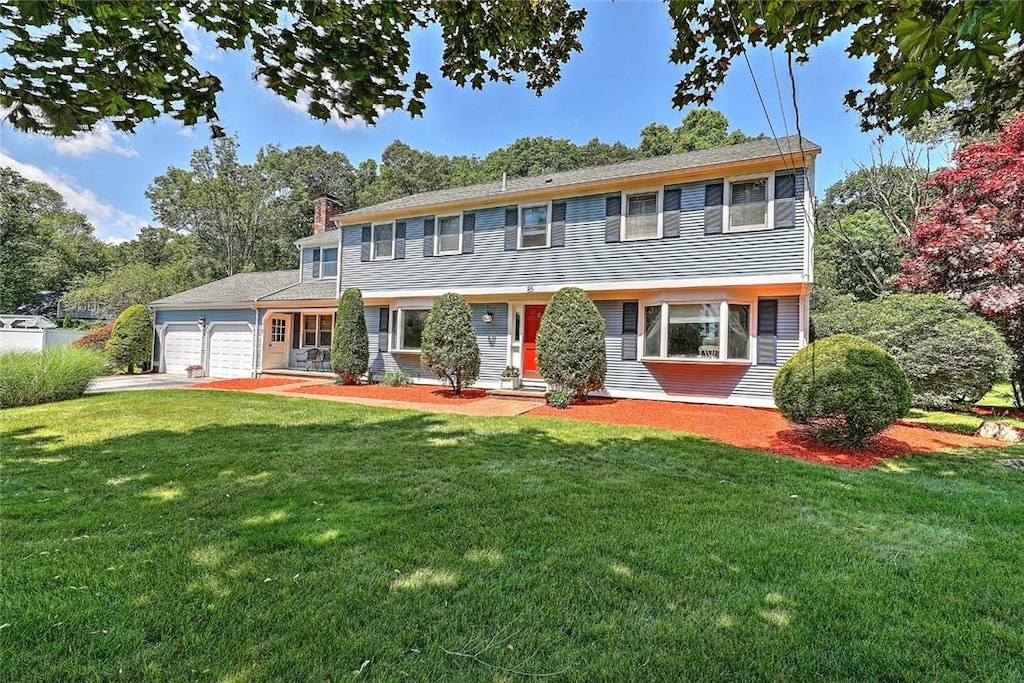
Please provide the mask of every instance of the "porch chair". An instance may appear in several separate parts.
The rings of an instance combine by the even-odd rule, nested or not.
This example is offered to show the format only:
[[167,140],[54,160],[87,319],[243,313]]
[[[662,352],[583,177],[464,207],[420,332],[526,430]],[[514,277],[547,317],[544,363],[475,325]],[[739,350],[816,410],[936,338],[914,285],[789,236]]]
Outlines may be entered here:
[[305,361],[306,369],[309,370],[311,365],[313,370],[322,371],[323,369],[323,364],[330,352],[316,348],[311,348],[306,350],[305,354],[305,358],[299,360]]

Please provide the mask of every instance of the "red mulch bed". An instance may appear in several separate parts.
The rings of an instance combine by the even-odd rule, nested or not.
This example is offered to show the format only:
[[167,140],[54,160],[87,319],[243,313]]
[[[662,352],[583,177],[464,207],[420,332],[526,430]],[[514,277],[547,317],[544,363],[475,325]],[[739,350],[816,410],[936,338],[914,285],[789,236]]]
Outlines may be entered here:
[[974,413],[980,416],[985,417],[993,416],[998,417],[1007,417],[1024,420],[1024,410],[1020,410],[1009,408],[999,408],[976,406],[970,409]]
[[468,388],[463,390],[461,396],[455,396],[451,390],[434,385],[411,385],[404,387],[394,387],[382,384],[370,385],[346,385],[322,384],[288,389],[288,393],[352,397],[415,403],[442,404],[456,404],[476,401],[486,397],[485,390]]
[[193,388],[204,389],[241,390],[241,391],[267,388],[304,382],[309,380],[282,378],[276,378],[266,377],[264,378],[245,378],[221,380],[196,384]]
[[557,417],[632,426],[656,427],[702,436],[739,447],[770,452],[816,463],[851,468],[873,467],[883,459],[909,455],[916,452],[932,452],[964,447],[978,447],[991,448],[1006,445],[998,441],[899,424],[893,426],[874,439],[866,450],[858,451],[820,445],[796,430],[776,410],[727,406],[719,406],[627,399],[591,399],[585,404],[575,404],[563,411],[546,405],[532,411],[529,415]]

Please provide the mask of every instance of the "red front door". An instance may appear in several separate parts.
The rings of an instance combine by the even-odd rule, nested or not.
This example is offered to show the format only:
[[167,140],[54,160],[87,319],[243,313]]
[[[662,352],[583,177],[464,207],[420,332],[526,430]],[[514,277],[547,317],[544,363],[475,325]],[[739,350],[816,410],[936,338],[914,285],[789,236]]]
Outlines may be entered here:
[[523,375],[538,376],[538,370],[536,354],[537,345],[536,339],[542,316],[546,307],[542,305],[527,305],[524,311],[523,346]]

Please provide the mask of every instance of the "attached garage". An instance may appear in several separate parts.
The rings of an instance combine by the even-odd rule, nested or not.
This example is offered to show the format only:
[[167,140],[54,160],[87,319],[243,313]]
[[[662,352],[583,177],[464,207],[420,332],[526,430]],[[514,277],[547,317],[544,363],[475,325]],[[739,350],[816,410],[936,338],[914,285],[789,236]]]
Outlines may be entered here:
[[199,325],[194,323],[167,324],[162,341],[162,371],[174,375],[187,375],[187,366],[201,364],[202,334]]
[[245,323],[217,323],[210,326],[208,333],[209,337],[209,346],[207,375],[211,377],[222,378],[252,377],[254,368],[253,358],[254,342],[252,325]]

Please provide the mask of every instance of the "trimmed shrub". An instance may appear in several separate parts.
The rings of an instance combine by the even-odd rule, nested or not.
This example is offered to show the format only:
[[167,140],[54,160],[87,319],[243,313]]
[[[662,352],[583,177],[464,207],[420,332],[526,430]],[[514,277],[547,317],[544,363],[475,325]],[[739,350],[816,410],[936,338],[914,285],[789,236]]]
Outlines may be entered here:
[[339,299],[330,353],[331,366],[343,384],[354,384],[369,368],[369,346],[367,329],[361,292],[358,288],[348,288]]
[[128,374],[133,374],[136,365],[141,367],[151,362],[153,347],[153,318],[151,313],[144,305],[133,305],[124,310],[116,321],[105,347],[108,357],[115,368],[126,367]]
[[80,397],[92,379],[104,373],[107,364],[103,354],[93,350],[61,346],[46,349],[42,352],[30,351],[13,351],[0,354],[0,408],[34,405]]
[[994,385],[1008,377],[1013,359],[1011,350],[996,327],[973,312],[965,305],[938,294],[900,294],[872,301],[840,303],[815,317],[815,332],[821,337],[842,333],[854,334],[879,345],[893,355],[906,373],[914,394],[914,404],[921,407],[938,408],[972,405],[983,397]]
[[411,381],[410,375],[402,371],[390,371],[385,373],[383,378],[382,383],[388,386],[397,387],[404,387],[409,385]]
[[83,336],[71,342],[71,347],[88,349],[102,353],[105,352],[105,348],[115,324],[114,322],[109,322],[87,333]]
[[585,402],[588,393],[603,387],[606,370],[605,335],[605,323],[597,308],[584,291],[574,287],[565,287],[556,292],[544,312],[537,335],[537,354],[538,370],[547,382],[555,386],[570,389],[576,397]]
[[861,448],[874,436],[908,413],[912,396],[911,388],[903,370],[892,356],[879,346],[849,334],[839,334],[815,342],[796,353],[780,369],[774,381],[774,400],[786,419],[804,427],[817,439],[830,444]]
[[472,385],[478,377],[480,368],[480,355],[472,320],[472,308],[460,294],[446,293],[435,302],[427,317],[422,336],[421,361],[422,367],[435,373],[437,377],[449,383],[456,395],[460,394],[463,387]]
[[549,391],[547,398],[547,403],[553,407],[559,409],[567,409],[572,402],[574,397],[574,391],[569,388],[557,388]]

